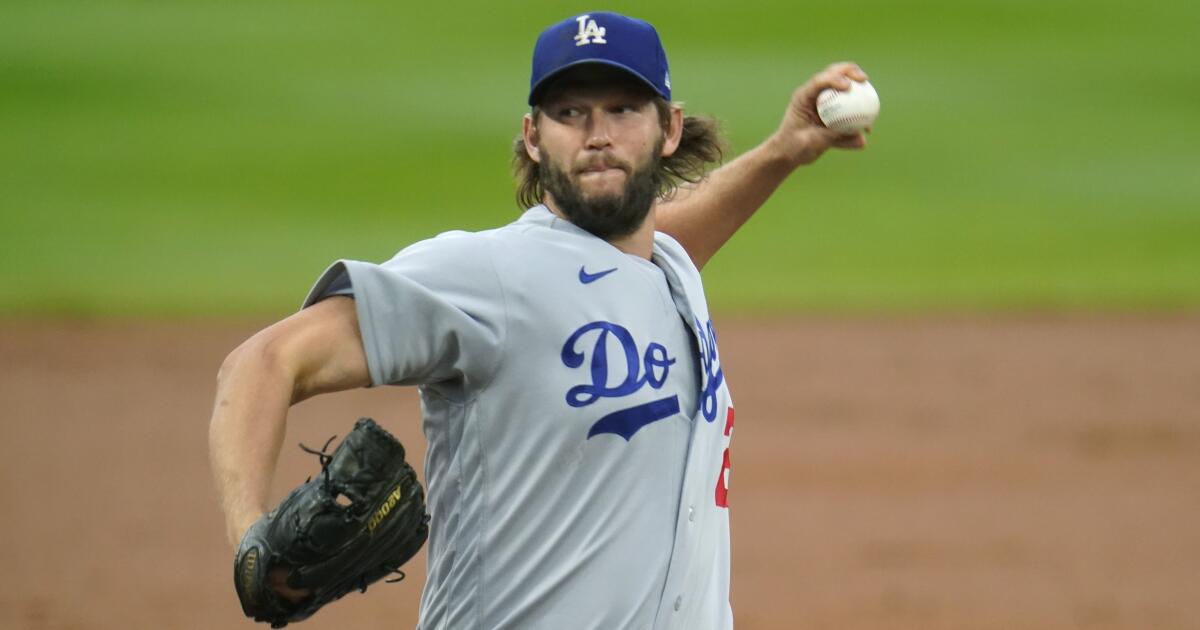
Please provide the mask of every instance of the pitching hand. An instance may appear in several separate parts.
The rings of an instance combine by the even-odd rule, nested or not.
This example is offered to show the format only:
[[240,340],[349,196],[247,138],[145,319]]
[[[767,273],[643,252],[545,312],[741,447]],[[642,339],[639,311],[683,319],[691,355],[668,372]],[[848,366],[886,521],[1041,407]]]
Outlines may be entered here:
[[792,162],[794,167],[812,163],[830,148],[861,149],[866,146],[866,138],[863,132],[844,134],[829,130],[820,120],[816,105],[817,97],[824,89],[832,88],[844,91],[850,89],[850,80],[866,81],[868,77],[858,65],[852,62],[840,62],[828,66],[794,91],[780,126],[773,139],[777,145]]

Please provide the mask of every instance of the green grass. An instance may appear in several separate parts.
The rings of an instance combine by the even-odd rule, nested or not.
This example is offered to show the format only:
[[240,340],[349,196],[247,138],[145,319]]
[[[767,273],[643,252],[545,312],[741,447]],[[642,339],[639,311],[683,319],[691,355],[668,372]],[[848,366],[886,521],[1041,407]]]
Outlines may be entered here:
[[[405,244],[447,229],[491,227],[515,217],[507,150],[522,115],[531,43],[545,23],[594,6],[541,2],[498,7],[493,3],[174,2],[7,2],[0,10],[0,315],[232,315],[278,313],[294,308],[315,276],[335,257],[384,260]],[[1192,49],[1200,4],[1179,0],[1136,6],[1111,1],[859,2],[853,8],[785,2],[609,4],[657,23],[671,56],[675,94],[693,110],[722,118],[735,148],[747,149],[775,127],[791,89],[830,60],[855,59],[870,72],[884,104],[868,152],[831,156],[796,174],[704,272],[712,302],[726,310],[1194,308],[1200,304],[1200,164],[1195,147],[1200,74]]]

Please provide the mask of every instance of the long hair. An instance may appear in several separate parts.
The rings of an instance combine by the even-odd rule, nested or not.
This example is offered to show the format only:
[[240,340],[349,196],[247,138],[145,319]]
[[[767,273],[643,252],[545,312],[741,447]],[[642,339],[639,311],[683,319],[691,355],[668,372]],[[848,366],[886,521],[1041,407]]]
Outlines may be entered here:
[[[705,177],[708,166],[723,160],[726,144],[716,119],[700,116],[684,116],[681,143],[672,155],[661,158],[659,167],[653,175],[658,199],[669,199],[682,182],[697,183]],[[512,164],[517,183],[516,202],[523,210],[543,203],[544,189],[539,177],[539,165],[528,154],[522,136],[518,135],[514,141]],[[671,113],[670,104],[664,99],[656,97],[654,101],[659,117],[660,124],[665,131],[669,127]],[[536,105],[532,112],[535,126],[542,111]]]

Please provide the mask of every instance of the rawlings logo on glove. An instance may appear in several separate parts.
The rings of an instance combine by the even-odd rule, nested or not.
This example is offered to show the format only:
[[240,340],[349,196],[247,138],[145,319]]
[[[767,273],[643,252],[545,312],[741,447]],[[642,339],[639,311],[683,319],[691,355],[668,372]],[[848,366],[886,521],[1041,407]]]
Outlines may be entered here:
[[[369,418],[362,418],[332,454],[300,447],[320,457],[322,473],[294,490],[273,510],[253,524],[242,539],[235,557],[234,572],[235,585],[244,613],[257,621],[269,622],[274,629],[308,618],[323,606],[355,589],[365,592],[367,586],[391,574],[404,575],[398,569],[417,552],[427,539],[429,517],[425,511],[424,493],[399,441]],[[268,577],[282,570],[287,587],[309,594],[296,602],[275,591]]]

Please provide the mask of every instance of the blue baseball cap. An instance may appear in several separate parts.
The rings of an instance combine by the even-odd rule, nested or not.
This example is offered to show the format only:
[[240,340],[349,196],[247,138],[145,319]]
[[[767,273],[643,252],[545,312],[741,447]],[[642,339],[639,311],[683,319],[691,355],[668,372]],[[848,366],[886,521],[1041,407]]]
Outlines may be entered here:
[[656,29],[647,22],[610,12],[592,12],[569,18],[546,29],[538,36],[533,55],[529,99],[529,106],[535,105],[552,78],[571,67],[587,63],[599,63],[624,70],[643,82],[666,100],[672,98],[667,58]]

